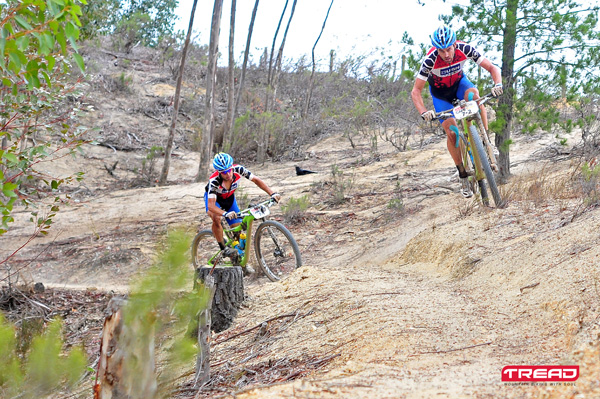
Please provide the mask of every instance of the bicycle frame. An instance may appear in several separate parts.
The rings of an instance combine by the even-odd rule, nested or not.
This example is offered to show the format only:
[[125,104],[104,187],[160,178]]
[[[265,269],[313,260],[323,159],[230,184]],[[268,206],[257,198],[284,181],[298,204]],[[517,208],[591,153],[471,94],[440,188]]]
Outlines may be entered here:
[[[495,156],[491,148],[487,131],[484,127],[480,112],[480,106],[486,103],[490,99],[495,97],[489,94],[478,99],[468,101],[464,100],[460,100],[455,108],[435,114],[438,119],[443,119],[454,118],[463,122],[463,132],[460,132],[458,128],[452,129],[453,125],[449,128],[457,134],[456,145],[461,147],[463,164],[467,169],[468,163],[467,156],[471,157],[475,170],[475,178],[479,183],[486,178],[485,174],[482,167],[480,157],[481,157],[476,148],[471,142],[471,138],[469,132],[469,127],[474,121],[482,133],[481,135],[488,151],[488,155],[492,169],[496,170],[497,168]],[[477,111],[473,110],[476,106]]]
[[[252,206],[239,212],[239,215],[243,217],[241,223],[237,226],[232,228],[228,228],[228,224],[222,219],[224,236],[226,239],[225,245],[231,247],[235,246],[234,242],[239,241],[240,234],[242,231],[246,231],[246,241],[243,253],[239,261],[236,265],[242,266],[246,266],[249,259],[249,255],[252,244],[252,225],[255,220],[264,220],[268,214],[261,218],[256,218],[254,211],[260,208],[264,210],[264,207],[269,207],[273,205],[273,200],[268,200]],[[210,266],[214,266],[214,261],[216,258],[218,263],[222,263],[226,266],[233,266],[233,262],[229,261],[224,262],[221,256],[220,258],[221,251],[219,251],[209,258],[208,265]]]

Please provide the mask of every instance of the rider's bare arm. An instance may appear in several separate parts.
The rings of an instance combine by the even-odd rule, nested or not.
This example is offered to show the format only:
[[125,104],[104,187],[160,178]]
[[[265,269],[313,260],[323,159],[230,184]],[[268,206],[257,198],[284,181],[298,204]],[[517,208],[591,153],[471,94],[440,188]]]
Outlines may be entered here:
[[257,176],[256,175],[252,175],[250,180],[253,182],[270,196],[275,192],[261,179]]
[[426,85],[426,81],[418,78],[415,81],[411,94],[412,100],[419,114],[422,114],[427,111],[422,96],[422,92]]
[[500,68],[493,64],[486,58],[481,62],[480,66],[485,69],[490,73],[492,78],[494,82],[494,84],[502,84],[502,81],[501,72]]
[[216,204],[216,197],[214,198],[208,198],[207,202],[208,206],[208,210],[214,213],[214,214],[224,216],[225,212],[223,209],[219,208]]

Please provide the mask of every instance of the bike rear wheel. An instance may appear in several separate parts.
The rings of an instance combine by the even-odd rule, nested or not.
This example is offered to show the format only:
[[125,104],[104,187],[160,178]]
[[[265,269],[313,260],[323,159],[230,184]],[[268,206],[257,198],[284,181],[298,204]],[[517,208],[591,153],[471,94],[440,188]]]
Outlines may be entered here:
[[503,204],[499,190],[496,183],[494,175],[489,162],[488,157],[482,142],[481,138],[477,129],[473,124],[469,128],[470,136],[473,145],[474,145],[479,156],[480,162],[486,177],[487,182],[493,198],[494,200],[495,206],[499,208],[503,206]]
[[215,260],[215,255],[219,253],[220,248],[211,230],[202,230],[194,237],[191,250],[192,261],[195,268],[206,266],[213,266]]
[[260,224],[257,229],[254,236],[254,247],[256,256],[259,266],[270,280],[275,282],[285,278],[297,268],[301,266],[302,262],[299,247],[291,233],[288,229],[279,222],[269,220]]

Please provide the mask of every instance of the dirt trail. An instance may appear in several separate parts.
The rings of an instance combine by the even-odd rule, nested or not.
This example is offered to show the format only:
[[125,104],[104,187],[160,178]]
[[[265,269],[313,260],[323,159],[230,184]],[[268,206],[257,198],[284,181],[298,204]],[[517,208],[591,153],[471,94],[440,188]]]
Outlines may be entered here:
[[[598,278],[600,211],[592,211],[579,218],[572,218],[578,200],[551,201],[538,206],[531,201],[514,201],[504,210],[486,209],[460,197],[444,143],[432,144],[423,149],[397,153],[382,145],[379,160],[369,160],[367,147],[353,149],[339,137],[332,137],[307,150],[305,161],[247,166],[288,198],[310,195],[312,205],[303,224],[290,227],[300,246],[306,264],[283,283],[270,283],[264,278],[247,280],[248,299],[232,328],[214,337],[213,383],[232,379],[240,397],[435,398],[494,397],[539,397],[544,392],[556,398],[585,391],[587,397],[600,397],[597,379],[598,361],[589,361],[597,352],[600,329],[600,296],[596,287]],[[190,183],[160,188],[100,191],[63,210],[55,220],[54,236],[37,239],[13,261],[15,266],[30,265],[22,274],[27,279],[60,285],[122,289],[136,273],[151,264],[156,241],[170,226],[183,225],[191,230],[208,224],[201,211],[203,184]],[[581,378],[576,387],[511,387],[502,385],[500,371],[505,364],[581,364]],[[331,187],[321,185],[329,179],[332,165],[338,166],[352,182],[352,189],[343,205],[327,205]],[[544,167],[527,160],[541,144],[522,140],[515,145],[516,174],[524,179],[536,179],[528,171]],[[256,371],[287,364],[298,374],[287,383],[257,388]],[[96,180],[107,180],[98,171],[116,155],[109,150],[95,148],[96,155],[76,164],[65,164],[65,169],[85,166]],[[195,171],[193,154],[185,154],[173,162],[178,179],[191,181]],[[2,254],[27,237],[23,213],[16,223],[19,228],[0,241]],[[271,323],[258,334],[258,329],[225,342],[226,338],[276,316],[294,314]],[[242,193],[257,199],[261,191],[246,181]],[[401,191],[405,207],[401,210],[387,205]],[[295,164],[319,172],[304,176],[294,176]],[[564,165],[544,166],[548,172],[566,170]],[[218,396],[219,392],[208,390],[206,396]]]

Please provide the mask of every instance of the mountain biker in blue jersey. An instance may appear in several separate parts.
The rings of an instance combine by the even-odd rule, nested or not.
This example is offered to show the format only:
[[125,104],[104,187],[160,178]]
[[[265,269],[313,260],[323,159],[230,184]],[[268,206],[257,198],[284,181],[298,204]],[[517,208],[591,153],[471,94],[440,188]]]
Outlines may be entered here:
[[[495,85],[491,91],[493,96],[497,97],[503,94],[501,71],[471,45],[457,40],[455,32],[449,27],[444,25],[436,30],[430,37],[433,46],[428,52],[422,63],[411,93],[412,100],[417,110],[425,121],[431,121],[435,116],[435,112],[445,111],[453,108],[452,102],[456,99],[472,100],[480,98],[478,90],[463,73],[464,64],[470,59],[490,73]],[[447,147],[458,171],[461,184],[461,193],[467,198],[473,196],[468,179],[468,174],[464,168],[460,150],[456,145],[457,135],[453,130],[458,129],[455,118],[448,118],[441,122],[443,128],[447,135]],[[427,83],[429,83],[430,92],[433,100],[434,110],[427,110],[423,102],[422,91]],[[481,111],[482,121],[486,130],[488,130],[488,122],[486,110],[482,104]],[[494,147],[494,152],[498,151]]]
[[[233,158],[229,154],[221,152],[215,155],[213,162],[213,166],[215,170],[211,175],[205,189],[204,199],[206,212],[212,220],[212,231],[221,249],[224,250],[224,256],[232,258],[238,255],[235,249],[225,246],[221,222],[221,218],[225,218],[231,228],[241,224],[242,219],[237,216],[240,210],[236,201],[234,192],[238,188],[241,177],[248,179],[254,183],[269,195],[278,203],[281,196],[270,188],[265,182],[242,165],[234,164]],[[250,266],[246,267],[250,272]]]

